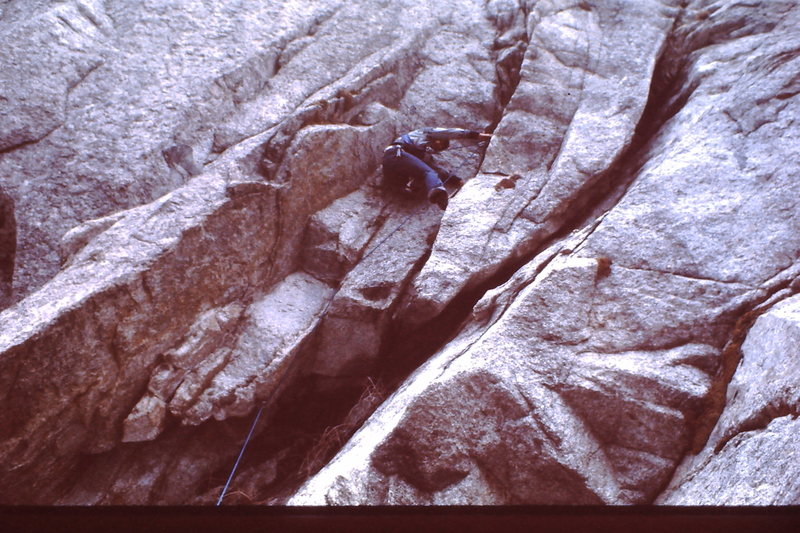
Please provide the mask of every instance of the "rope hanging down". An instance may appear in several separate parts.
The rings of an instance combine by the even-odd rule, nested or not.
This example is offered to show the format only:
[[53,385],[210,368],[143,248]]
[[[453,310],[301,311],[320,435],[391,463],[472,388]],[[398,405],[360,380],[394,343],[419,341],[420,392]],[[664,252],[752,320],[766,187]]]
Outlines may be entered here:
[[[238,468],[245,451],[252,437],[258,422],[266,404],[262,402],[257,411],[247,436],[225,484],[217,502],[215,506],[220,506],[226,494]],[[368,252],[361,257],[360,261],[363,261],[373,253],[393,235],[407,223],[414,214],[414,212],[405,218],[401,223]],[[336,294],[336,291],[329,299],[320,316],[320,320],[326,315]]]
[[[246,449],[253,435],[255,429],[263,411],[265,403],[261,403],[257,411],[247,436],[244,442],[225,485],[215,506],[220,506],[226,494],[233,479]],[[417,213],[411,213],[402,220],[399,225],[373,247],[370,251],[366,253],[360,258],[359,262],[364,261],[400,229],[405,226],[408,222]],[[338,291],[337,290],[329,299],[320,316],[320,320],[326,315],[331,304]],[[457,190],[448,196],[451,198],[458,192]],[[451,176],[449,176],[445,179],[444,183],[450,180]]]
[[[265,400],[261,402],[252,423],[248,434],[244,442],[226,483],[220,495],[216,505],[220,506],[228,490],[230,484],[240,463],[246,449],[252,437],[258,422],[266,405],[271,403],[276,394],[282,388],[279,386],[274,388],[272,392]],[[324,307],[320,313],[320,321],[325,317],[338,291],[337,289],[328,299]],[[290,362],[284,374],[289,376],[300,359],[295,356]]]
[[250,430],[244,442],[236,461],[225,485],[221,493],[216,505],[220,506],[238,467],[247,446],[254,432],[255,428],[262,413],[264,406],[262,403],[257,412],[255,418],[250,428]]

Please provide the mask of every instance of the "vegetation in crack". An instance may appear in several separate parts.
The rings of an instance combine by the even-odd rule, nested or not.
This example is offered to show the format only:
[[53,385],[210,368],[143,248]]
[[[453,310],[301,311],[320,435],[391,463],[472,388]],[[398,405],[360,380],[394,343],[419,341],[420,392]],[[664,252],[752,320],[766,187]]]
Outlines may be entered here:
[[[296,382],[269,405],[255,430],[255,437],[249,444],[229,493],[224,500],[224,504],[254,504],[283,505],[298,487],[327,463],[386,397],[388,392],[381,383],[370,377],[363,384],[321,392],[315,379],[304,379]],[[228,460],[209,478],[204,494],[194,503],[212,503],[221,493],[223,482],[231,472],[235,454],[228,454]],[[237,447],[233,442],[229,449],[240,449],[243,436],[248,432],[244,424],[252,417],[244,417],[238,424]]]

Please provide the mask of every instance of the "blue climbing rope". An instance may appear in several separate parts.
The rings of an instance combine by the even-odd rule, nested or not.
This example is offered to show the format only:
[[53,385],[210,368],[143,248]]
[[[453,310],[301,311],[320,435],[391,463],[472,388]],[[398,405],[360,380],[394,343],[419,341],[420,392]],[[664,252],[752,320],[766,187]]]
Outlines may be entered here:
[[[233,479],[246,449],[251,439],[264,408],[264,403],[262,403],[257,411],[249,432],[244,442],[230,474],[217,502],[216,506],[220,506],[226,494]],[[406,225],[411,218],[417,214],[412,212],[403,219],[398,226],[379,242],[368,252],[363,255],[359,261],[364,261],[399,230]],[[329,299],[321,314],[321,318],[325,316],[337,292],[335,292]],[[443,183],[447,183],[452,176],[447,176]],[[452,198],[457,191],[455,191],[448,197]]]
[[239,465],[248,444],[251,439],[259,419],[265,406],[262,404],[258,410],[249,432],[244,442],[236,461],[225,485],[221,493],[216,505],[220,506],[227,492],[231,482]]

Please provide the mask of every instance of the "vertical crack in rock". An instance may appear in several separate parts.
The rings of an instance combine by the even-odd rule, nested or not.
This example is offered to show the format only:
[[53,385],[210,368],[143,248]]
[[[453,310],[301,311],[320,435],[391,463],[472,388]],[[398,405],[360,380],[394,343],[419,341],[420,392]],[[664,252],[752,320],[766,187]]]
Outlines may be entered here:
[[[302,266],[306,272],[336,286],[322,311],[314,319],[306,333],[308,341],[291,356],[298,371],[282,377],[283,391],[275,401],[273,411],[280,411],[291,405],[307,414],[308,420],[289,419],[277,413],[265,434],[256,438],[253,446],[266,446],[276,451],[287,447],[293,450],[292,456],[280,461],[282,473],[258,493],[272,501],[284,499],[307,477],[318,470],[366,418],[385,396],[380,382],[369,377],[375,372],[380,340],[398,296],[417,267],[414,259],[424,254],[424,240],[429,240],[436,220],[425,206],[381,205],[373,190],[368,186],[336,202],[313,217],[307,233]],[[246,477],[259,474],[245,470],[242,474]]]
[[[795,349],[797,334],[797,295],[783,299],[777,294],[760,306],[763,311],[748,329],[744,340],[739,342],[736,368],[726,385],[727,393],[724,407],[714,421],[716,425],[704,446],[683,461],[670,484],[656,502],[666,504],[704,503],[712,500],[726,505],[747,504],[754,505],[795,503],[798,493],[797,468],[790,458],[796,448],[796,427],[800,405],[796,385],[797,379]],[[789,288],[780,292],[791,294],[796,291],[797,281]],[[754,311],[743,316],[748,319],[758,313]]]
[[[769,311],[782,300],[788,298],[799,290],[798,279],[800,279],[800,262],[780,273],[761,287],[760,295],[745,304],[730,333],[722,353],[720,366],[708,395],[707,406],[696,422],[695,433],[689,454],[697,455],[708,442],[726,406],[728,388],[742,358],[742,346],[757,319]],[[727,440],[723,439],[714,445],[717,451],[723,447]]]
[[515,91],[521,79],[521,69],[527,48],[529,39],[526,28],[530,10],[527,1],[519,1],[515,4],[509,5],[503,2],[488,2],[486,7],[488,16],[496,28],[497,32],[492,48],[496,69],[497,82],[495,92],[498,105],[497,116],[488,127],[486,131],[493,131],[502,118],[504,111]]
[[[551,258],[563,248],[563,240],[577,233],[581,235],[580,240],[568,246],[570,252],[578,248],[581,242],[591,234],[592,228],[596,228],[603,216],[623,194],[633,181],[641,164],[640,160],[648,142],[658,131],[665,119],[657,120],[658,111],[670,96],[675,87],[663,83],[660,78],[663,72],[657,66],[654,71],[650,94],[629,145],[613,165],[597,177],[591,185],[577,193],[571,207],[573,214],[569,216],[536,248],[522,255],[513,254],[498,266],[491,276],[472,287],[468,287],[451,302],[447,306],[436,319],[416,330],[401,326],[401,333],[387,342],[387,346],[398,346],[397,352],[407,351],[423,354],[417,360],[417,365],[439,350],[457,331],[458,327],[472,310],[475,304],[488,292],[504,284],[524,266],[543,254]],[[412,349],[401,340],[412,337],[429,338],[428,330],[436,332],[437,340],[427,344],[425,350],[418,347]],[[657,65],[665,62],[666,45],[658,56]],[[553,246],[558,251],[544,253]],[[539,272],[546,266],[546,262],[539,266]],[[397,359],[397,355],[386,359]]]
[[[653,78],[648,99],[630,142],[599,175],[612,182],[594,186],[588,181],[576,187],[578,202],[595,205],[585,213],[570,214],[569,221],[580,225],[604,212],[609,214],[576,253],[546,268],[547,274],[535,272],[525,289],[534,323],[515,324],[532,332],[511,331],[510,316],[505,318],[508,340],[496,335],[500,356],[479,345],[489,343],[463,332],[454,340],[447,334],[458,333],[461,324],[451,303],[469,291],[465,287],[453,292],[453,277],[464,273],[457,267],[441,267],[450,277],[437,277],[426,289],[443,291],[453,298],[429,314],[423,306],[405,308],[406,320],[419,311],[430,320],[419,320],[407,330],[406,340],[431,325],[444,326],[453,318],[452,330],[440,332],[430,351],[421,349],[420,344],[406,344],[407,352],[423,359],[440,349],[439,353],[417,370],[390,402],[384,405],[329,466],[304,486],[290,502],[365,503],[416,501],[459,502],[470,492],[462,487],[470,474],[447,480],[447,486],[434,488],[414,480],[415,459],[406,466],[410,487],[397,482],[398,468],[367,468],[363,465],[374,459],[381,445],[396,438],[410,440],[402,448],[407,450],[423,444],[396,428],[415,405],[424,405],[447,379],[454,383],[459,373],[490,366],[484,359],[498,360],[493,372],[508,372],[507,365],[519,376],[538,376],[557,385],[570,385],[563,391],[575,409],[584,411],[582,419],[599,418],[604,404],[614,403],[618,421],[598,420],[591,433],[600,436],[611,430],[610,438],[600,438],[606,458],[613,466],[618,487],[593,488],[604,501],[652,501],[669,481],[672,472],[689,445],[698,414],[709,399],[714,371],[720,360],[719,352],[739,316],[781,288],[768,280],[796,256],[796,242],[784,233],[766,233],[765,248],[778,255],[765,265],[751,265],[744,263],[761,254],[745,244],[733,265],[724,257],[710,258],[699,243],[689,242],[680,228],[634,240],[627,253],[620,249],[626,235],[613,233],[613,223],[637,227],[635,205],[644,206],[642,191],[654,188],[655,168],[668,164],[656,155],[658,148],[674,158],[677,165],[670,174],[673,182],[702,188],[667,195],[671,205],[661,213],[658,206],[651,208],[658,216],[667,217],[671,208],[679,215],[685,206],[704,197],[702,181],[685,180],[714,167],[712,161],[694,171],[682,168],[682,153],[673,148],[681,139],[682,129],[695,118],[701,135],[715,118],[707,117],[708,95],[724,93],[711,76],[718,71],[711,62],[686,49],[676,74],[667,70],[670,60],[666,50],[683,46],[679,40],[660,47],[659,69],[665,68],[664,79]],[[748,207],[749,201],[762,206],[778,219],[775,224],[791,222],[791,216],[779,213],[780,200],[763,204],[758,195],[736,196],[738,182],[725,182],[724,170],[714,170],[716,197],[730,198],[731,205]],[[715,231],[730,232],[730,211],[723,200],[714,203],[715,209],[704,215],[697,238],[728,241]],[[598,347],[609,369],[574,364],[565,372],[564,363],[576,346]],[[592,273],[595,288],[585,294],[573,283],[566,282],[560,285],[575,293],[570,301],[563,301],[568,296],[547,290],[545,284],[554,284],[562,276],[578,283],[583,272]],[[659,362],[667,356],[678,358],[661,368],[663,375],[645,376],[644,367],[633,372],[629,369],[654,356]],[[750,14],[745,6],[738,13],[732,8],[734,22],[722,22],[718,43],[731,42],[721,35],[728,31],[734,34],[746,27],[736,17]],[[715,153],[715,160],[735,159],[739,170],[747,170],[748,156],[735,148],[736,156],[725,149]],[[536,368],[526,375],[521,357],[514,359],[512,353],[532,340],[528,356],[536,361]],[[450,231],[464,240],[449,210],[444,218],[437,242]],[[435,244],[428,265],[437,259],[446,264],[457,252]],[[744,127],[741,119],[736,124],[740,131],[758,132],[772,123],[753,116],[753,127]],[[671,243],[674,238],[674,255],[669,257],[653,249],[653,242]],[[593,332],[584,331],[582,305],[593,318]],[[451,357],[456,342],[471,343],[458,359]],[[653,312],[675,314],[671,322],[651,315],[641,309],[652,307]],[[776,26],[757,18],[749,30]],[[586,482],[599,482],[598,470],[587,470]],[[571,139],[564,139],[556,160],[562,160]],[[734,179],[754,181],[752,173],[741,175],[733,172]],[[458,414],[479,418],[483,414],[473,409]],[[551,179],[535,194],[542,195],[555,183]],[[590,444],[586,457],[594,456],[600,446]],[[452,429],[444,436],[458,441],[458,429]],[[672,378],[674,390],[659,389]],[[619,381],[631,388],[618,395]],[[752,51],[756,39],[741,43]],[[792,94],[793,90],[780,87],[778,94]],[[783,173],[775,178],[786,184],[788,177]],[[636,381],[645,379],[656,386],[644,386]],[[680,30],[673,15],[673,35]],[[650,227],[661,228],[665,222],[661,219]],[[621,358],[607,355],[621,349]],[[722,49],[707,47],[712,56]],[[472,439],[459,442],[466,447],[472,445]],[[472,478],[475,487],[482,486],[479,478]],[[748,208],[741,215],[753,220]],[[514,302],[516,314],[524,303]],[[525,252],[523,262],[536,254]],[[556,229],[566,230],[571,226],[559,224]],[[438,369],[437,378],[430,379],[434,368]],[[530,221],[548,220],[533,215]],[[683,224],[681,216],[676,216],[676,224]],[[491,174],[511,176],[506,171]],[[652,389],[658,398],[648,398]],[[784,210],[791,214],[794,203]],[[728,54],[722,50],[714,59]],[[707,99],[698,104],[699,94]],[[485,168],[493,161],[487,156]],[[557,208],[548,215],[561,214]],[[550,171],[561,168],[557,162]],[[570,127],[567,138],[575,133]],[[588,399],[596,394],[596,403]]]
[[[176,397],[169,404],[171,414],[191,424],[200,424],[210,416],[220,418],[248,414],[257,398],[263,399],[278,382],[286,384],[294,381],[296,377],[285,374],[286,361],[292,364],[298,354],[288,353],[274,368],[248,367],[249,351],[258,350],[251,338],[248,342],[243,332],[233,354],[225,355],[219,349],[198,367],[198,373],[178,386]],[[363,180],[369,166],[375,167],[374,155],[364,159],[362,170],[345,161],[346,168],[335,169],[318,158],[309,158],[307,153],[296,153],[296,157],[281,170],[287,179],[282,180],[278,187],[256,182],[238,182],[229,178],[224,180],[226,195],[231,202],[240,204],[260,195],[266,190],[273,192],[266,201],[275,201],[287,187],[306,188],[315,190],[317,205],[321,205],[355,184],[354,180]],[[295,266],[294,252],[290,233],[300,235],[304,225],[296,223],[303,218],[302,209],[314,209],[314,204],[309,205],[306,191],[292,198],[284,196],[281,205],[281,211],[291,217],[295,226],[292,232],[280,230],[281,236],[273,232],[274,239],[262,239],[261,247],[272,250],[257,262],[261,271],[255,275],[248,275],[250,284],[264,286],[264,279],[276,279]],[[342,143],[369,154],[377,153],[381,138],[390,134],[384,129],[391,126],[379,109],[372,109],[371,119],[376,120],[375,125],[358,127],[341,125],[305,128],[290,149],[304,151],[314,146],[320,138]],[[154,397],[141,400],[140,406],[129,413],[126,430],[125,440],[145,440],[161,436],[165,424],[158,414],[160,400]],[[155,225],[159,216],[177,215],[181,210],[180,205],[164,200],[148,218]],[[318,194],[319,184],[310,181],[314,174],[325,181],[332,180],[331,174],[338,174],[348,172],[345,179],[336,181],[326,194]],[[264,227],[264,219],[284,215],[270,209],[262,210],[258,227]],[[230,379],[239,380],[243,363],[245,372],[256,372],[231,389]],[[197,178],[198,182],[212,180],[216,184],[220,179],[205,175]],[[260,336],[276,335],[276,328],[267,327]],[[310,182],[306,183],[292,178],[292,174],[304,176]],[[160,242],[152,237],[142,241],[155,246]],[[232,361],[239,361],[238,368],[230,369]],[[240,265],[243,270],[253,268],[244,262]],[[78,253],[78,258],[91,252],[86,250]],[[274,244],[282,238],[284,243],[276,248]],[[222,360],[215,362],[217,354],[223,355]],[[80,265],[80,259],[74,259],[73,264]],[[261,350],[268,350],[266,340]],[[307,332],[299,335],[304,338],[310,336]],[[124,460],[124,453],[120,452],[119,458]],[[157,417],[149,421],[151,414]],[[215,400],[216,393],[222,395]],[[148,231],[155,232],[155,226]]]
[[[390,216],[384,223],[381,232],[375,233],[371,240],[378,244],[366,247],[363,257],[347,276],[331,304],[330,311],[321,323],[318,343],[315,347],[316,361],[310,369],[318,384],[314,389],[318,394],[327,389],[336,390],[348,382],[353,383],[369,377],[365,374],[372,364],[371,360],[380,353],[378,345],[371,341],[376,329],[378,342],[386,337],[381,332],[396,305],[398,295],[403,293],[411,275],[419,269],[420,257],[425,257],[426,243],[420,242],[420,237],[430,243],[429,228],[436,219],[422,212],[429,209],[422,209],[415,215],[408,213],[403,219]],[[399,264],[398,273],[392,269],[384,268],[380,275],[370,274],[378,264],[391,265],[397,260],[390,257],[398,252],[403,256],[413,253],[415,258],[409,265]],[[412,75],[406,77],[412,81],[427,68],[440,68],[436,62],[431,66],[426,66],[425,62],[411,61]],[[350,99],[357,102],[358,93],[349,94],[340,88],[333,94],[347,106]],[[359,333],[337,341],[337,331],[347,332],[352,330]],[[400,106],[408,106],[409,95],[405,94]],[[421,216],[425,227],[420,229],[416,216]],[[282,169],[285,163],[275,165],[273,160],[272,168]],[[281,157],[285,151],[274,150],[276,157]],[[327,110],[333,106],[323,105],[318,107]],[[352,359],[360,368],[348,364]],[[355,115],[355,119],[360,123],[363,119]],[[275,170],[267,173],[275,176]],[[387,136],[384,143],[392,138]],[[381,233],[386,233],[386,237],[381,237]],[[356,410],[365,411],[356,406]]]
[[[697,21],[685,12],[687,1],[683,1],[666,39],[656,59],[647,100],[628,147],[621,153],[613,164],[575,194],[570,209],[574,214],[565,219],[544,243],[520,257],[511,256],[509,260],[498,267],[497,272],[488,279],[458,296],[433,323],[437,331],[442,323],[452,323],[455,327],[460,323],[475,303],[487,292],[507,282],[522,266],[527,264],[545,250],[571,233],[586,228],[587,224],[596,228],[604,214],[611,210],[632,184],[645,162],[651,140],[657,135],[665,123],[680,110],[691,95],[691,87],[686,78],[685,65],[691,52],[723,37],[708,37],[700,43],[687,43],[684,20]],[[459,309],[458,318],[449,321],[445,316]],[[442,344],[424,352],[433,354]],[[446,338],[453,335],[445,333],[441,337]]]
[[11,303],[13,276],[15,261],[17,241],[16,228],[16,218],[13,198],[6,194],[2,187],[0,187],[0,309],[7,307]]
[[[305,127],[295,137],[287,150],[294,152],[294,159],[281,166],[273,201],[280,201],[281,209],[288,216],[296,214],[299,204],[313,210],[315,204],[308,205],[308,198],[315,196],[318,207],[342,192],[342,188],[350,188],[367,175],[367,168],[376,166],[375,155],[381,148],[385,138],[389,138],[396,133],[385,129],[391,126],[391,121],[386,120],[386,113],[372,105],[363,109],[343,110],[357,112],[359,122],[364,121],[373,125],[363,126],[331,125]],[[270,257],[260,264],[267,268],[268,274],[260,273],[259,278],[274,278],[292,267],[294,253],[285,253],[292,248],[291,240],[301,234],[304,226],[296,216],[293,222],[293,230],[289,232],[282,231],[283,223],[281,213],[271,212],[268,217],[281,217],[273,231],[281,231],[282,245],[272,243]],[[317,150],[321,140],[325,152],[336,152],[336,148],[324,145],[333,139],[337,145],[346,146],[365,156],[358,167],[347,161],[340,162],[347,168],[334,169],[321,158],[307,158],[309,154]],[[227,190],[232,200],[241,201],[251,193],[259,191],[259,183],[229,183]],[[132,441],[155,436],[148,428],[136,435],[133,426],[145,411],[138,409],[131,413],[129,436]],[[327,195],[318,195],[320,184],[308,179],[311,173],[317,173],[317,177],[325,181],[331,180],[334,184]],[[174,210],[166,203],[161,203],[162,207],[158,214],[168,214]],[[290,186],[294,188],[294,195],[290,197],[281,193]],[[194,419],[196,413],[190,413],[189,419],[200,422],[206,414]],[[340,174],[346,179],[340,181],[333,180],[333,175]],[[235,406],[236,414],[241,414],[242,406]],[[301,175],[306,181],[295,179],[293,175]],[[249,406],[253,399],[242,398]],[[348,100],[348,95],[340,95],[342,100]],[[258,386],[263,387],[265,383],[259,381]],[[154,402],[145,400],[147,406]],[[311,161],[315,163],[311,166],[307,165]],[[217,373],[225,373],[223,368]],[[250,386],[245,383],[244,390]],[[158,241],[149,241],[154,245]],[[284,376],[288,382],[292,380]]]
[[[606,171],[631,155],[631,144],[638,142],[634,129],[647,103],[646,87],[640,81],[635,83],[635,101],[627,101],[629,95],[610,95],[610,80],[592,73],[591,86],[579,91],[572,82],[590,75],[584,67],[592,58],[583,57],[588,40],[601,38],[593,35],[583,37],[583,48],[569,52],[575,56],[568,64],[556,59],[560,46],[568,47],[580,41],[580,31],[570,25],[574,20],[591,21],[593,32],[603,35],[600,26],[609,16],[578,8],[553,12],[537,5],[527,21],[534,28],[531,39],[522,66],[522,78],[508,105],[484,160],[479,177],[466,185],[453,209],[447,212],[430,259],[414,283],[414,290],[407,300],[408,321],[418,324],[437,316],[452,297],[465,288],[475,286],[491,276],[507,262],[534,255],[544,241],[565,225],[564,219],[580,209],[579,200],[586,197],[585,189],[607,178]],[[648,81],[665,40],[675,12],[649,7],[660,17],[652,29],[654,39],[645,44],[649,53],[636,67],[647,73]],[[613,55],[607,50],[611,43],[604,43],[602,48],[589,48],[589,55],[604,52],[605,69],[630,69],[621,56]],[[609,129],[619,123],[625,124],[605,146],[590,146],[598,136],[589,132],[596,127]],[[554,68],[566,85],[540,87],[541,80],[559,81],[543,74]],[[497,176],[513,178],[513,187],[494,187]],[[598,115],[609,114],[615,119],[604,125]],[[476,209],[485,213],[479,220],[470,216]],[[549,101],[562,92],[564,97],[558,104]],[[548,173],[546,161],[556,161]],[[543,155],[541,165],[531,161]],[[518,153],[530,154],[523,162]],[[560,31],[569,37],[559,40]],[[456,280],[450,273],[459,272]],[[528,139],[537,137],[536,144]]]
[[[430,331],[426,333],[425,328],[414,330],[410,336],[408,330],[400,334],[389,335],[383,345],[391,348],[382,358],[391,361],[401,360],[405,357],[405,370],[392,369],[391,373],[395,374],[391,379],[397,380],[398,376],[404,376],[411,369],[424,360],[431,354],[436,352],[454,333],[476,301],[482,296],[485,291],[504,282],[522,265],[528,262],[537,253],[533,252],[529,257],[525,257],[502,269],[487,282],[470,291],[466,291],[450,304],[447,312],[441,314],[439,318],[431,324]],[[417,354],[413,360],[408,361],[407,353]],[[555,240],[561,235],[557,235],[551,240]],[[570,231],[564,227],[564,233]]]

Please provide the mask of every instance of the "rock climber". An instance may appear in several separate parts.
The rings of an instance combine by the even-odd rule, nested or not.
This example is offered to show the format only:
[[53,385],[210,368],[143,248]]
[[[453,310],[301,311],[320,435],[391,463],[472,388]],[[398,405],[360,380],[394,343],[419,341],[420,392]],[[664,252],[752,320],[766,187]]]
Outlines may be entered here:
[[384,179],[388,184],[403,186],[419,186],[421,181],[427,190],[427,199],[444,210],[447,206],[449,198],[443,182],[455,183],[456,189],[463,184],[463,179],[436,167],[431,156],[448,148],[450,139],[489,139],[491,134],[466,129],[452,128],[422,128],[402,135],[393,141],[384,151],[382,166]]

